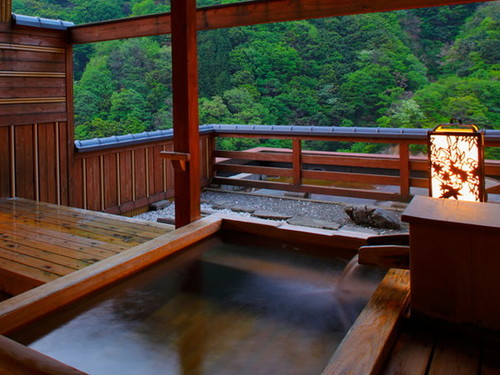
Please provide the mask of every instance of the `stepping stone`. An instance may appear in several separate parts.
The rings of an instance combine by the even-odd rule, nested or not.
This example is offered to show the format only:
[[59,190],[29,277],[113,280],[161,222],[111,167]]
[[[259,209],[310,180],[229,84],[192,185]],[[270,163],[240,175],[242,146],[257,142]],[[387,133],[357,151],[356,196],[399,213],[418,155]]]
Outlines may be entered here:
[[244,213],[254,213],[255,211],[255,209],[249,207],[239,206],[231,206],[229,209],[235,212]]
[[175,218],[173,217],[166,217],[162,218],[157,218],[157,222],[165,224],[168,224],[175,225]]
[[300,198],[307,198],[309,197],[309,193],[305,192],[285,192],[284,195],[285,197]]
[[253,216],[264,219],[279,220],[285,220],[290,219],[291,215],[280,214],[275,212],[260,210],[261,211],[256,211],[251,215]]
[[341,225],[335,222],[326,221],[324,220],[320,220],[305,216],[298,216],[287,219],[287,223],[293,225],[303,226],[322,229],[336,230],[340,228]]
[[171,204],[171,202],[167,200],[163,200],[150,204],[149,208],[153,211],[157,211],[162,209],[165,208]]
[[230,208],[232,205],[231,203],[227,202],[221,202],[217,203],[213,203],[212,205],[212,208],[217,210],[230,209]]

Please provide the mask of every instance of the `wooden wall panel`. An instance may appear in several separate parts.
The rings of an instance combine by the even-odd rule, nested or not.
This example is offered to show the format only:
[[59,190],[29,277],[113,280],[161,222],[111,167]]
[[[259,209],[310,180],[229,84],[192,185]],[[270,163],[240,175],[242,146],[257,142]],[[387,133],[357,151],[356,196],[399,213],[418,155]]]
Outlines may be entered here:
[[84,159],[79,159],[74,161],[72,172],[72,177],[70,181],[69,194],[70,205],[74,207],[80,208],[84,207],[85,196],[86,192],[86,187],[84,183],[83,174],[83,169]]
[[148,196],[147,188],[146,157],[146,148],[134,150],[134,165],[135,187],[135,195],[134,193],[136,199],[145,198]]
[[132,158],[131,151],[127,151],[118,153],[120,164],[119,162],[120,178],[119,188],[120,190],[120,200],[121,204],[126,202],[130,202],[133,200],[132,183]]
[[108,154],[103,156],[103,168],[104,181],[100,181],[104,188],[104,205],[105,209],[117,206],[119,205],[118,201],[118,197],[117,190],[118,189],[117,160],[116,154]]
[[8,25],[3,25],[0,29],[0,87],[4,90],[0,90],[0,126],[21,125],[49,122],[66,121],[68,117],[66,109],[66,73],[67,69],[66,52],[66,35],[65,31],[47,30],[37,28],[19,27],[12,28]]
[[11,196],[10,188],[11,184],[11,171],[10,164],[11,166],[10,149],[10,129],[7,127],[0,127],[0,198],[5,198]]
[[35,177],[34,126],[32,125],[25,125],[23,126],[16,126],[14,131],[15,141],[14,139],[15,159],[15,196],[31,199],[36,199],[35,188],[36,182]]
[[[59,180],[58,184],[59,192],[58,203],[64,205],[69,205],[69,165],[70,167],[68,148],[68,138],[72,139],[74,137],[70,137],[73,131],[73,128],[71,128],[71,132],[68,128],[69,126],[67,122],[63,122],[61,123],[56,123],[56,133],[58,140],[58,168]],[[71,166],[74,164],[73,159],[71,162]]]
[[[61,204],[70,204],[70,170],[79,166],[73,163],[72,152],[73,127],[71,122],[67,122],[67,89],[66,78],[72,78],[72,69],[68,68],[66,32],[64,31],[25,27],[12,27],[10,23],[0,24],[0,146],[5,146],[0,149],[0,197],[14,196]],[[81,167],[79,192],[72,192],[78,205],[83,206],[82,186],[83,180]]]
[[100,211],[101,209],[101,201],[100,168],[100,158],[97,156],[86,159],[84,172],[84,183],[86,190],[86,204],[84,208],[91,210]]
[[58,143],[56,139],[56,124],[53,123],[36,125],[36,132],[38,136],[37,149],[38,171],[37,175],[38,179],[39,193],[38,197],[41,201],[51,203],[58,203],[58,183],[57,183],[59,176],[57,176],[57,153]]
[[154,195],[162,192],[164,187],[163,180],[163,174],[162,161],[159,156],[163,148],[160,144],[150,149],[151,156],[153,160],[151,164],[153,168],[152,173],[153,173],[152,188],[153,189],[150,195]]

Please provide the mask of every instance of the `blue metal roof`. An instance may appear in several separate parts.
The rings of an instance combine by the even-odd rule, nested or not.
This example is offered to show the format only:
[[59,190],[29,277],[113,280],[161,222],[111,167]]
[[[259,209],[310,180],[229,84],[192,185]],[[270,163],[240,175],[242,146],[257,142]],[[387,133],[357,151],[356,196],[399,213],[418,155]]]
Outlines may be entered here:
[[66,21],[49,19],[24,15],[12,14],[12,19],[13,17],[14,24],[18,25],[50,29],[65,30],[69,27],[74,26],[74,23]]

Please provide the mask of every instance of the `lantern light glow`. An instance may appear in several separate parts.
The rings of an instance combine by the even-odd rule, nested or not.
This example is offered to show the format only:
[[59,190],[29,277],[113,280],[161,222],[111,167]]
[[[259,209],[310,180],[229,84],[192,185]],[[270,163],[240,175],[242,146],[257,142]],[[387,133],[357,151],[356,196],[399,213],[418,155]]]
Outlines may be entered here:
[[470,201],[484,201],[485,195],[484,191],[483,152],[483,133],[474,125],[453,124],[440,125],[429,133],[429,154],[431,179],[430,184],[430,196],[436,198],[447,198]]

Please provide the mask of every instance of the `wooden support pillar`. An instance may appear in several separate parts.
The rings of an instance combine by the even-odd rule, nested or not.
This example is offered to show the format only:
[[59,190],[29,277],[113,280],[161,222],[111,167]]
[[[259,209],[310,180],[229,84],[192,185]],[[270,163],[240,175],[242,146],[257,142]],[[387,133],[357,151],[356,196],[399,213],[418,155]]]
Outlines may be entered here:
[[292,155],[293,165],[293,184],[296,185],[301,185],[302,181],[302,169],[301,146],[301,139],[298,139],[294,138],[293,141],[293,151]]
[[400,194],[403,199],[408,200],[410,199],[410,172],[409,147],[408,143],[399,143],[399,152],[400,174]]
[[200,156],[198,106],[197,50],[196,19],[196,0],[172,0],[171,4],[172,26],[172,56],[173,108],[174,152],[189,154],[189,160],[184,171],[179,167],[175,172],[175,211],[177,228],[188,224],[200,218]]
[[0,23],[6,23],[11,21],[12,4],[12,0],[0,0]]

